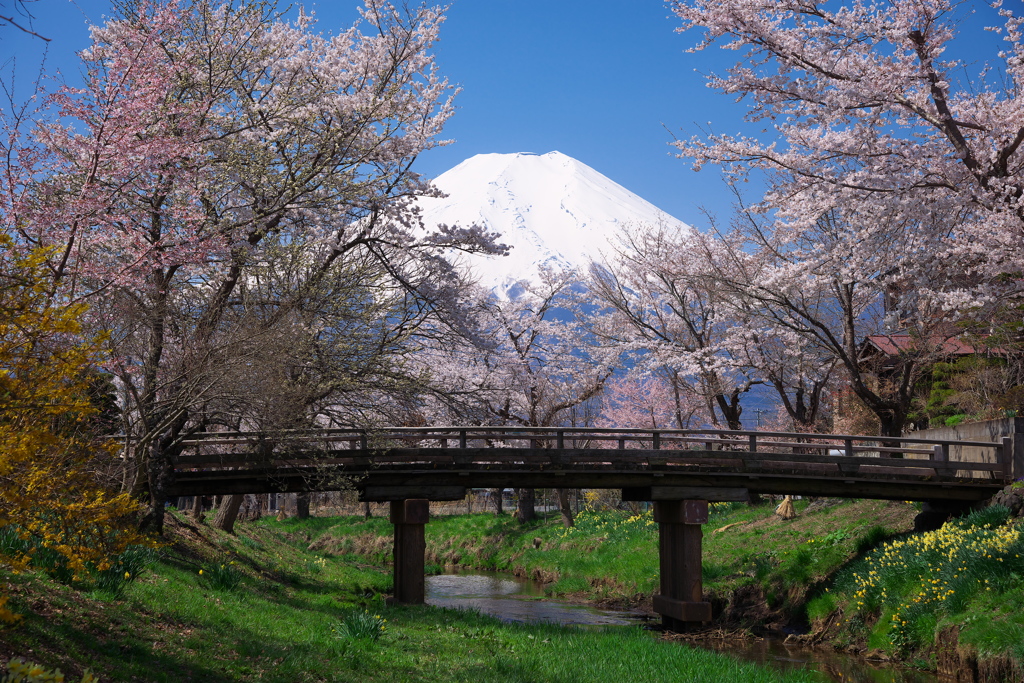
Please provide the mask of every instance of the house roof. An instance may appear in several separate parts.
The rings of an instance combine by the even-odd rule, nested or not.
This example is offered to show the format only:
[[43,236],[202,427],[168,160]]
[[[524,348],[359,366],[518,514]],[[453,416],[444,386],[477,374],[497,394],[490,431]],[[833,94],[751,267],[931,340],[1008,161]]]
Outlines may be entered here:
[[[954,337],[948,337],[944,335],[932,335],[923,346],[929,350],[942,355],[953,356],[962,356],[984,354],[1005,356],[1007,351],[998,347],[989,347],[981,343],[973,343]],[[870,345],[885,355],[892,356],[898,355],[903,352],[921,350],[921,338],[904,333],[897,333],[888,335],[870,335],[865,338],[865,346]]]

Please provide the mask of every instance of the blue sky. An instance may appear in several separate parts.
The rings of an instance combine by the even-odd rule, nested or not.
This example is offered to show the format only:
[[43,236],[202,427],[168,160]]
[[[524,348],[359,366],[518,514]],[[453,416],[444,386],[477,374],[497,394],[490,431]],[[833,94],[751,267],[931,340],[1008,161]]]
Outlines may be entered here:
[[[705,87],[702,73],[723,69],[740,54],[715,50],[690,55],[685,50],[697,37],[674,32],[678,23],[661,0],[453,0],[436,52],[442,72],[463,89],[457,100],[458,110],[445,131],[455,143],[423,155],[418,162],[419,172],[432,178],[476,153],[561,151],[587,164],[676,217],[700,228],[706,224],[702,206],[726,220],[733,200],[714,168],[694,174],[687,161],[676,158],[670,145],[674,136],[688,138],[710,122],[718,133],[759,132],[743,122],[745,105]],[[99,23],[110,10],[109,0],[39,0],[33,4],[35,30],[53,39],[47,50],[48,69],[60,68],[71,78],[76,71],[74,53],[88,45],[87,23]],[[0,64],[18,55],[20,78],[26,81],[43,50],[43,42],[6,27],[0,29]],[[355,20],[356,0],[339,0],[312,4],[322,31],[334,32]]]
[[460,0],[453,4],[438,52],[439,62],[451,79],[463,85],[458,112],[447,131],[458,141],[449,148],[433,152],[425,165],[440,171],[473,154],[484,152],[547,152],[555,149],[578,159],[685,222],[698,221],[700,204],[715,194],[729,206],[716,172],[693,174],[686,162],[673,157],[672,136],[696,133],[694,124],[721,118],[738,122],[742,115],[730,100],[707,89],[694,69],[708,66],[706,56],[684,53],[690,39],[673,32],[677,24],[659,1],[611,0],[600,2],[525,0]]

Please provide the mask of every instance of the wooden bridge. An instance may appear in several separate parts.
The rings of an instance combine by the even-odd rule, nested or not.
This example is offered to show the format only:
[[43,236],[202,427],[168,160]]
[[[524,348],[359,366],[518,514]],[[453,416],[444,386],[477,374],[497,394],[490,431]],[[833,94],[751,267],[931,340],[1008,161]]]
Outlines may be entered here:
[[170,495],[190,495],[357,489],[362,500],[391,502],[391,519],[395,526],[395,598],[402,602],[423,602],[424,526],[428,520],[429,500],[462,500],[468,488],[621,488],[623,500],[655,502],[655,521],[659,522],[661,589],[653,604],[670,628],[711,619],[710,605],[702,600],[701,565],[701,524],[707,521],[708,501],[746,501],[754,493],[921,501],[965,505],[981,501],[1024,474],[1024,441],[976,442],[869,436],[699,430],[579,429],[495,427],[444,427],[373,430],[343,429],[265,433],[246,432],[194,434],[185,444],[174,469]]

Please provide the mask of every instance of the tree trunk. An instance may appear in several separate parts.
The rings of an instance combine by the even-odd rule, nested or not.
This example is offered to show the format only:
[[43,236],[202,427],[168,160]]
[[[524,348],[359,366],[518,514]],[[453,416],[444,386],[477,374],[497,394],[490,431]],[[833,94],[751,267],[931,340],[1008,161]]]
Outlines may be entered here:
[[[879,420],[880,430],[880,436],[899,437],[903,435],[903,430],[906,425],[908,412],[910,408],[912,396],[909,392],[902,392],[893,399],[885,399],[869,389],[863,381],[852,385],[854,393],[868,409],[872,411]],[[896,446],[893,442],[882,444]]]
[[492,494],[494,498],[495,512],[495,516],[501,516],[503,513],[503,489],[497,488],[492,490]]
[[296,494],[295,498],[296,514],[295,513],[296,518],[301,520],[310,518],[310,494],[307,492],[301,492]]
[[744,390],[737,389],[727,396],[723,394],[717,394],[715,398],[721,413],[727,424],[728,429],[733,430],[742,430],[741,413],[742,415],[742,407],[740,403],[740,395]]
[[536,499],[535,490],[531,488],[522,488],[517,490],[517,498],[518,496],[516,515],[517,521],[522,524],[536,519],[535,501]]
[[557,497],[563,525],[568,528],[574,525],[573,511],[572,510],[569,499],[568,490],[559,488],[555,490]]
[[140,530],[150,532],[159,536],[163,535],[165,509],[168,498],[167,491],[173,481],[173,465],[176,455],[173,451],[172,444],[186,423],[183,415],[159,437],[153,440],[149,447],[146,467],[149,487],[150,505],[139,526]]
[[192,504],[189,511],[189,516],[197,522],[203,522],[203,496],[195,495],[192,500]]
[[243,521],[254,521],[260,519],[262,514],[262,507],[260,497],[254,494],[246,494],[244,498],[242,517]]
[[906,423],[906,416],[892,410],[877,410],[876,413],[880,422],[880,436],[901,437],[903,434],[903,429]]
[[235,533],[233,527],[238,515],[239,510],[244,500],[244,494],[233,494],[228,496],[224,496],[212,524],[214,527],[231,534]]
[[372,515],[371,506],[370,501],[364,501],[363,506],[363,513],[365,519],[370,519]]

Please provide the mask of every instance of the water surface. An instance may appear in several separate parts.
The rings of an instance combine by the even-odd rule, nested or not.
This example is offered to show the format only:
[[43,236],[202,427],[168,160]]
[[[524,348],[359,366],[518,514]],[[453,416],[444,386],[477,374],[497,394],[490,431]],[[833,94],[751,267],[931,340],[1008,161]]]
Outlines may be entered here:
[[641,616],[547,599],[539,599],[544,595],[539,585],[510,574],[476,572],[472,573],[426,576],[426,601],[428,605],[474,610],[506,621],[519,622],[545,622],[581,626],[608,626],[636,624]]

